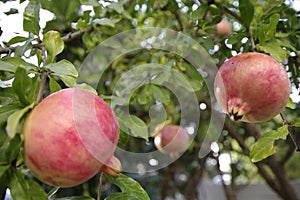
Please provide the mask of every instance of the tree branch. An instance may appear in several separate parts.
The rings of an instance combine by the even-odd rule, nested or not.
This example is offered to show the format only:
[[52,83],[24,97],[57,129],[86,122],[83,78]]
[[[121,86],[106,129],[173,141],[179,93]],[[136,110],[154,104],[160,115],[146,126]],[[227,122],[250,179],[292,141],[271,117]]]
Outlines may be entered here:
[[[84,33],[88,33],[92,31],[93,30],[93,26],[89,26],[86,30],[82,30],[71,33],[70,33],[66,35],[61,38],[64,42],[69,42],[77,38],[81,37]],[[0,48],[0,55],[3,54],[9,54],[15,51],[16,49],[16,47],[10,46],[11,47]],[[32,48],[41,48],[44,44],[41,42],[40,42],[36,44],[33,44]]]

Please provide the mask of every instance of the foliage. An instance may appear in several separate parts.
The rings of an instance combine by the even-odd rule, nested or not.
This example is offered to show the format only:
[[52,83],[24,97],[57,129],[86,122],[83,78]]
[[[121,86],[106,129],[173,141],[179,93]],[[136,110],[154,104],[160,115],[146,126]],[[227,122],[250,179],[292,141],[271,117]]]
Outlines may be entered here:
[[[199,153],[206,135],[212,134],[207,132],[214,107],[210,101],[209,86],[205,83],[207,71],[197,71],[193,66],[193,61],[188,60],[188,55],[192,55],[193,51],[191,44],[178,48],[184,49],[184,55],[178,55],[170,51],[145,47],[128,52],[123,52],[100,74],[83,74],[80,66],[99,44],[104,44],[113,49],[120,49],[126,45],[122,41],[110,40],[115,43],[104,43],[113,36],[133,29],[154,27],[172,30],[190,37],[204,48],[214,63],[218,66],[225,60],[239,53],[251,51],[259,51],[270,55],[283,64],[289,75],[294,92],[299,95],[300,54],[300,13],[291,7],[293,1],[273,0],[198,0],[194,1],[182,0],[106,1],[88,0],[31,0],[18,2],[26,5],[23,15],[23,29],[27,35],[14,35],[7,41],[2,41],[0,48],[0,178],[0,199],[4,198],[8,187],[13,199],[47,199],[50,195],[60,199],[93,199],[97,197],[99,174],[88,182],[71,189],[58,189],[51,195],[51,187],[36,180],[25,166],[22,155],[23,149],[22,126],[27,115],[44,97],[65,87],[75,87],[84,88],[98,94],[114,108],[119,120],[121,135],[119,146],[131,152],[154,152],[153,138],[149,137],[156,127],[168,120],[179,125],[181,117],[180,102],[171,89],[164,87],[165,81],[172,77],[174,82],[195,95],[198,105],[206,105],[203,109],[196,107],[201,114],[194,139],[189,149],[177,161],[155,173],[145,174],[141,172],[136,176],[137,182],[130,178],[131,174],[122,174],[117,180],[110,177],[104,178],[103,183],[110,186],[109,190],[102,187],[102,199],[156,199],[174,195],[179,191],[189,200],[198,195],[197,186],[205,171],[212,178],[223,173],[231,175],[231,185],[249,183],[255,179],[259,180],[264,179],[271,183],[275,183],[273,189],[284,199],[293,199],[290,194],[275,187],[279,179],[288,174],[291,179],[300,177],[299,173],[291,173],[298,165],[299,156],[294,153],[295,145],[299,144],[299,138],[293,134],[299,130],[299,102],[290,100],[282,115],[262,124],[252,125],[226,120],[223,130],[216,144],[219,149],[199,159]],[[233,26],[232,35],[218,35],[214,27],[222,18],[226,18]],[[218,163],[221,155],[229,155],[231,158],[230,171],[219,171]],[[55,17],[46,23],[46,27],[40,27],[41,9],[50,11]],[[18,7],[5,11],[6,16],[18,14]],[[147,36],[138,30],[134,40],[139,41]],[[9,1],[0,1],[0,7],[8,6]],[[122,112],[127,106],[130,113],[124,117]],[[277,165],[286,169],[279,172],[274,171]],[[95,63],[107,63],[101,56]],[[121,98],[127,91],[131,92],[129,98]],[[135,41],[125,41],[128,48]],[[143,82],[136,85],[140,77],[144,77]],[[147,42],[151,43],[153,35],[149,35]],[[181,173],[185,176],[184,180],[177,178]],[[0,35],[7,31],[2,27]],[[266,167],[268,172],[261,173]],[[106,56],[109,52],[100,52]],[[95,79],[97,84],[92,84]],[[144,191],[143,186],[149,195]]]

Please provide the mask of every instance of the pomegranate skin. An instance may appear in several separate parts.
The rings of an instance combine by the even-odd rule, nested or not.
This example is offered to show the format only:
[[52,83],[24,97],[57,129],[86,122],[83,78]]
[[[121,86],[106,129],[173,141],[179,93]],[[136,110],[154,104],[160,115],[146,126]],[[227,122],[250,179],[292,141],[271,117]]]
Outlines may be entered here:
[[231,33],[232,26],[231,25],[226,19],[222,19],[219,23],[215,25],[216,31],[217,29],[217,34],[220,35],[230,35]]
[[157,149],[163,153],[168,154],[172,157],[176,157],[181,153],[185,151],[186,151],[189,146],[189,137],[182,127],[175,125],[168,125],[161,129],[154,139],[154,143]]
[[282,111],[288,100],[291,88],[290,87],[290,82],[287,74],[282,65],[274,59],[266,54],[253,52],[248,52],[233,57],[223,63],[220,68],[215,78],[214,87],[215,96],[220,107],[234,120],[252,123],[257,123],[267,121],[271,119]]
[[103,165],[112,157],[119,138],[119,130],[117,121],[110,107],[99,97],[83,89],[68,88],[59,91],[48,96],[32,110],[25,122],[23,129],[24,139],[24,151],[25,163],[32,173],[40,180],[50,185],[61,187],[70,187],[81,184],[97,174]]

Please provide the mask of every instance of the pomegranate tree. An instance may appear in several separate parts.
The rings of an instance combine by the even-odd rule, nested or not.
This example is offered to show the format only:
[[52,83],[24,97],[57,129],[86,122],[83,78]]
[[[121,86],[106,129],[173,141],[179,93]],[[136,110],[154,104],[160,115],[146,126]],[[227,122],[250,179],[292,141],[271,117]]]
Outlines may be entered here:
[[254,123],[263,122],[269,120],[281,112],[285,106],[289,97],[290,91],[290,84],[289,79],[285,70],[281,64],[271,57],[265,54],[253,52],[248,52],[233,57],[222,64],[216,76],[214,84],[214,89],[216,98],[221,108],[225,110],[229,116],[235,120]]
[[29,169],[37,178],[46,183],[54,186],[65,187],[71,187],[83,183],[92,177],[103,168],[105,163],[110,163],[119,138],[119,130],[116,118],[111,109],[101,98],[83,89],[68,88],[59,91],[50,95],[35,107],[26,120],[23,128],[24,138],[25,162]]
[[183,128],[179,126],[175,125],[168,125],[164,127],[155,135],[154,142],[154,143],[157,149],[163,153],[168,154],[172,157],[176,157],[181,153],[185,151],[186,151],[189,146],[189,137]]

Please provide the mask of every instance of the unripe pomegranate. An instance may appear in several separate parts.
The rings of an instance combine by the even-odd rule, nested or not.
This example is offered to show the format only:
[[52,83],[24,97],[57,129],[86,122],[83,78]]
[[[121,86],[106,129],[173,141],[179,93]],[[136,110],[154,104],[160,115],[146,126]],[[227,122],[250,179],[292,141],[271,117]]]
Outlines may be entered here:
[[103,163],[107,163],[112,156],[116,147],[119,137],[119,130],[116,118],[111,109],[101,98],[83,89],[68,88],[59,91],[50,95],[35,107],[26,120],[23,128],[24,138],[25,162],[27,166],[36,177],[42,181],[51,185],[61,187],[71,187],[83,183],[95,175],[102,168]]
[[254,123],[263,122],[269,120],[281,112],[285,106],[289,97],[290,91],[290,84],[289,79],[285,70],[281,64],[271,57],[265,54],[253,52],[254,53],[244,53],[233,57],[222,64],[215,78],[214,87],[215,96],[221,108],[227,112],[229,116],[235,120]]
[[217,29],[217,34],[220,35],[227,35],[231,34],[231,31],[232,27],[230,23],[225,19],[222,19],[219,23],[215,25],[216,31]]
[[154,142],[154,143],[157,149],[163,153],[168,154],[172,157],[176,157],[181,153],[182,153],[188,149],[189,145],[189,137],[183,128],[179,126],[175,125],[168,125],[164,127],[155,135]]

